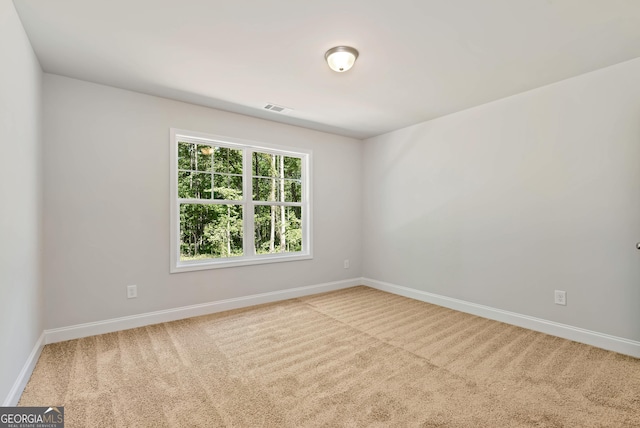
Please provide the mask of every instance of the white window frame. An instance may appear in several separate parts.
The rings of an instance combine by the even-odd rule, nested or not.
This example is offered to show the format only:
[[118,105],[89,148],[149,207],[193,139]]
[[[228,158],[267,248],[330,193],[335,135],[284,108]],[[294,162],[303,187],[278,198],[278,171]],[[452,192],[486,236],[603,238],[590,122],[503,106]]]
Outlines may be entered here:
[[[260,264],[312,259],[312,150],[288,147],[192,131],[170,128],[170,272],[174,273]],[[180,261],[180,230],[179,207],[181,203],[202,203],[202,200],[178,198],[178,141],[239,149],[243,150],[243,199],[230,201],[208,199],[206,204],[224,204],[229,203],[243,206],[243,256],[212,259]],[[253,151],[301,158],[302,203],[253,201],[252,156]],[[254,235],[254,208],[259,205],[302,206],[302,251],[293,253],[255,254]]]

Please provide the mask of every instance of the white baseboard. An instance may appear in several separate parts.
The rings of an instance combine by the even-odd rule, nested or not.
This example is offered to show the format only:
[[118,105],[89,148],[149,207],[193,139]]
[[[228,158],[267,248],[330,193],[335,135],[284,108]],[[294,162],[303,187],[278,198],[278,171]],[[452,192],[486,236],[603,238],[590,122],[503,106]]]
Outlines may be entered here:
[[[29,356],[12,387],[4,401],[2,406],[16,406],[21,396],[23,391],[27,384],[39,358],[45,343],[45,335],[43,331],[33,348]],[[9,352],[6,348],[4,352]]]
[[60,328],[45,330],[39,338],[14,384],[4,401],[3,406],[16,406],[33,370],[45,344],[63,341],[150,325],[267,303],[315,294],[362,285],[410,298],[495,320],[609,350],[640,359],[640,342],[511,312],[406,287],[367,278],[355,278],[346,280],[282,290],[223,300],[89,323]]
[[336,290],[361,285],[361,278],[352,279],[301,287],[282,290],[217,301],[140,314],[124,317],[52,329],[44,331],[45,343],[53,343],[101,334],[166,322],[251,306]]
[[423,291],[362,277],[361,283],[370,287],[395,294],[430,303],[467,313],[552,335],[638,358],[640,358],[640,342],[584,329],[529,316],[507,311]]

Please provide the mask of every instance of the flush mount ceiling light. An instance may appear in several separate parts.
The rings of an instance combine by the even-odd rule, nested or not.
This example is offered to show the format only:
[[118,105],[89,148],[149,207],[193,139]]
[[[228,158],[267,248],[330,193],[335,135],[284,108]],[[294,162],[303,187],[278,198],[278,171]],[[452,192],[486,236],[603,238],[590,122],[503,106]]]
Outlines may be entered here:
[[358,51],[354,48],[346,46],[338,46],[328,50],[325,54],[325,58],[330,68],[337,72],[344,72],[349,70],[354,64],[358,56]]

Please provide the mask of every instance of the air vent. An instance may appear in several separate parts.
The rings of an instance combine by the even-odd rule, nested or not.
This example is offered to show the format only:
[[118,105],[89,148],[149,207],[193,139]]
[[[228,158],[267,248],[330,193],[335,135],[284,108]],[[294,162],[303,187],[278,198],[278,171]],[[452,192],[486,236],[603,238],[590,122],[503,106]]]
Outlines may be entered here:
[[279,113],[284,113],[282,114],[288,113],[292,111],[292,109],[282,106],[277,105],[272,103],[269,103],[264,106],[264,109],[274,112]]

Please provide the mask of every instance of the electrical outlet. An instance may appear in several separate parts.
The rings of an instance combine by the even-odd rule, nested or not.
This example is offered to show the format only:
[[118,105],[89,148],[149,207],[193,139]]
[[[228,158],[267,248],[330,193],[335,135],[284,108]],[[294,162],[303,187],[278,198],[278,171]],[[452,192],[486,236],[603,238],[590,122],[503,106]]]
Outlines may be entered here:
[[127,288],[127,298],[129,299],[133,298],[137,298],[137,285],[128,285]]
[[565,305],[567,304],[566,299],[566,291],[559,290],[555,290],[555,301],[554,299],[555,304],[561,305]]
[[350,267],[350,263],[349,259],[345,259],[344,262],[344,269],[349,269]]

